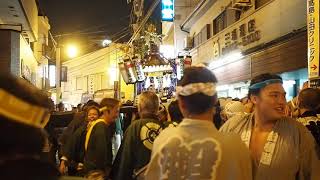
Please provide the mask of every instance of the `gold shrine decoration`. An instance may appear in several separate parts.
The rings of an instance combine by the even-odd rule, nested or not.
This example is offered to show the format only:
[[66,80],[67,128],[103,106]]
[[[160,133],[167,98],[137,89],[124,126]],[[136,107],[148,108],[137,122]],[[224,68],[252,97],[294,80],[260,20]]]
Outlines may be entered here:
[[25,124],[36,127],[40,128],[44,128],[48,121],[50,117],[49,111],[48,109],[37,106],[30,104],[19,98],[13,95],[2,89],[0,89],[0,101],[6,103],[0,103],[0,115],[9,118],[10,120]]

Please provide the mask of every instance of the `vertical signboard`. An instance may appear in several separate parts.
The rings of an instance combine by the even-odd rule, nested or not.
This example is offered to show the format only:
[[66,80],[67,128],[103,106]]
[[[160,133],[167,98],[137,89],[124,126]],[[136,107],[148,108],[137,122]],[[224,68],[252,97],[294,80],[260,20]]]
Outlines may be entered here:
[[161,0],[162,10],[161,8],[162,21],[167,21],[172,22],[174,18],[174,0]]
[[51,88],[56,86],[56,66],[54,65],[49,65],[49,84]]
[[93,75],[89,75],[88,82],[88,93],[91,95],[93,95],[95,90],[94,89],[95,76]]
[[307,16],[308,36],[308,66],[309,79],[319,78],[319,0],[307,0]]
[[67,68],[68,70],[67,66],[61,66],[61,82],[67,82]]

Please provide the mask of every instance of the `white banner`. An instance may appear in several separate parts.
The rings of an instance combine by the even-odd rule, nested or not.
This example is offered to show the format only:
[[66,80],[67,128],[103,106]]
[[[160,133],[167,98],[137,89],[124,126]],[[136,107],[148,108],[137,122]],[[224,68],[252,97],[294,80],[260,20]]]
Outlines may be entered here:
[[88,93],[93,95],[95,91],[94,87],[95,77],[94,75],[89,75],[88,80]]

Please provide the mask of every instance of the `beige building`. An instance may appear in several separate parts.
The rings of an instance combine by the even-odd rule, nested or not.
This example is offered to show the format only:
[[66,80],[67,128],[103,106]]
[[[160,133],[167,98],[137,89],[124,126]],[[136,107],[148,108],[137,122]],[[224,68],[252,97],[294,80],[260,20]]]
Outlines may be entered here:
[[[122,78],[119,74],[118,64],[124,53],[120,50],[121,44],[116,44],[112,43],[110,46],[93,52],[70,60],[63,63],[62,66],[67,67],[67,82],[62,82],[62,88],[61,86],[62,96],[62,101],[67,104],[75,106],[79,103],[86,103],[89,99],[93,99],[98,102],[104,97],[116,97],[115,92],[120,88],[122,92],[121,96],[128,100],[133,100],[134,86],[132,85],[127,85],[123,82]],[[120,84],[116,83],[120,80]]]
[[194,9],[179,25],[182,31],[189,32],[188,36],[185,40],[185,49],[189,49],[194,64],[204,63],[209,64],[210,69],[215,73],[219,81],[220,86],[218,88],[220,96],[243,97],[246,95],[249,81],[255,75],[268,72],[280,74],[285,79],[285,86],[289,99],[296,94],[297,89],[307,78],[307,46],[306,23],[307,6],[306,1],[298,0],[200,0]]
[[[188,48],[186,48],[186,43],[187,37],[190,37],[189,32],[181,29],[181,25],[184,21],[188,15],[195,11],[195,7],[200,3],[200,0],[175,0],[174,3],[174,11],[175,15],[174,18],[174,22],[162,22],[162,32],[164,35],[163,42],[162,40],[162,45],[169,47],[167,48],[172,48],[174,51],[174,57],[170,57],[171,59],[179,55],[177,54],[185,53]],[[163,54],[165,54],[168,49],[164,49]]]
[[15,76],[22,77],[35,85],[39,88],[47,90],[49,88],[48,79],[48,58],[46,51],[48,43],[48,33],[50,29],[50,25],[47,17],[41,15],[38,10],[36,0],[0,0],[0,67],[2,71],[14,74]]

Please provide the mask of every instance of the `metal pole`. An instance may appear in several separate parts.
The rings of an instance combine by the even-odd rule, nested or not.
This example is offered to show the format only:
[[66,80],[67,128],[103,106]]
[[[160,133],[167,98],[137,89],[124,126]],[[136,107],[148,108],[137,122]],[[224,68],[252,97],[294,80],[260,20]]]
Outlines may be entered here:
[[60,51],[60,47],[57,47],[56,50],[56,104],[59,104],[61,100],[60,95],[61,97],[61,86],[60,82],[61,70],[61,63],[60,58],[61,56]]
[[118,47],[116,43],[116,66],[117,70],[116,73],[117,71],[118,86],[118,91],[119,91],[117,99],[118,98],[121,102],[121,76],[119,67],[118,62]]

